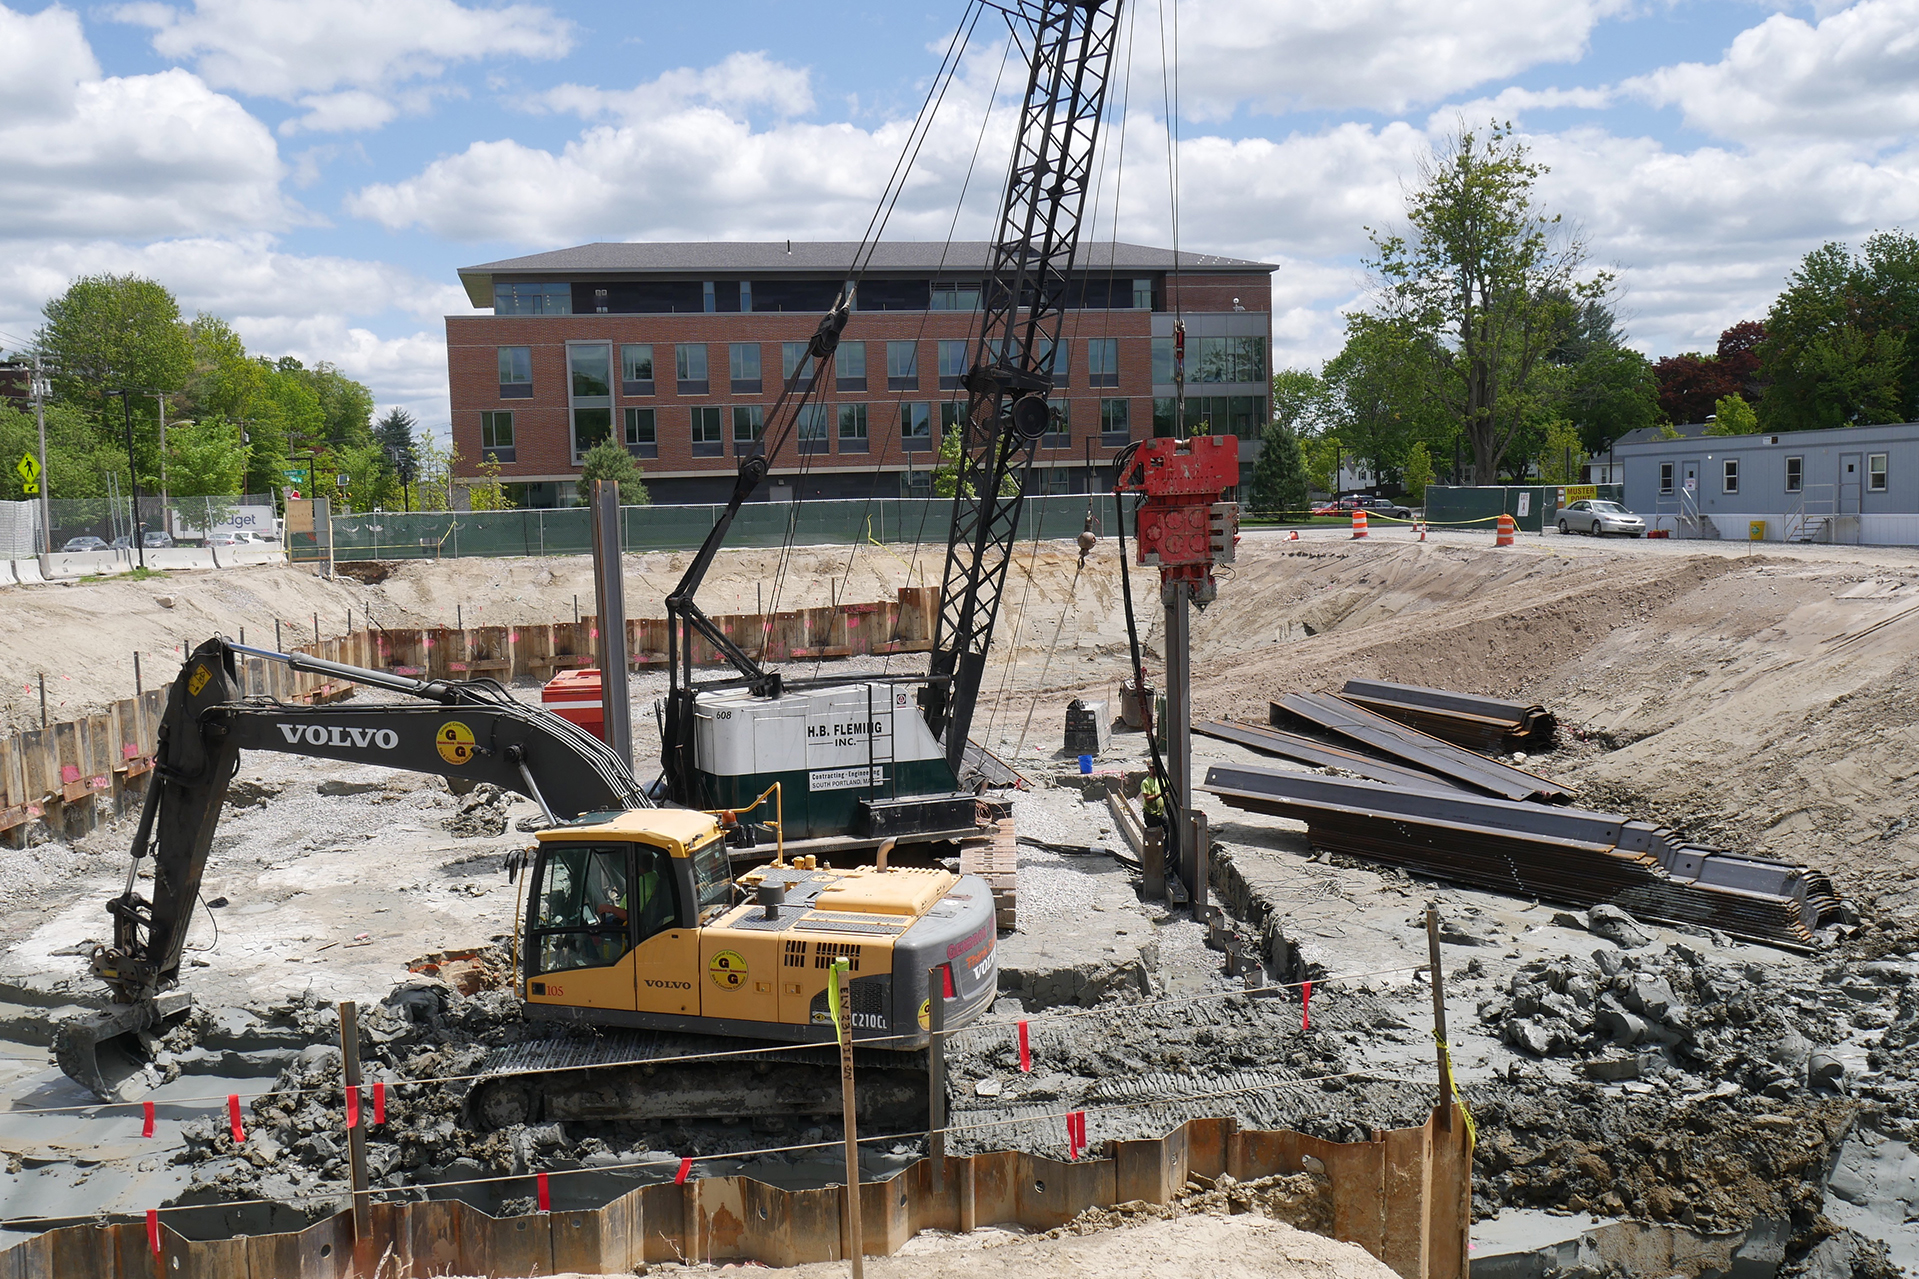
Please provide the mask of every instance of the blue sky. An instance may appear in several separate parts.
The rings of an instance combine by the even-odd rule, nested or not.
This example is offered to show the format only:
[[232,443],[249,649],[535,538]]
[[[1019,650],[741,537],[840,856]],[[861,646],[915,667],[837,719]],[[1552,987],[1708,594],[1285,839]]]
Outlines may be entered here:
[[[930,3],[486,4],[446,0],[154,0],[76,8],[0,1],[0,46],[11,54],[0,101],[0,347],[20,347],[45,300],[81,272],[139,271],[236,324],[257,352],[330,360],[440,429],[447,419],[442,315],[467,309],[457,266],[596,239],[857,238],[965,2]],[[1653,356],[1711,345],[1721,327],[1760,315],[1800,255],[1821,242],[1919,221],[1919,0],[1785,6],[1738,0],[1159,0],[1131,5],[1124,157],[1110,142],[1095,234],[1119,238],[1165,244],[1170,238],[1161,36],[1176,22],[1182,245],[1275,261],[1276,364],[1314,366],[1338,349],[1342,311],[1364,303],[1365,226],[1393,224],[1421,156],[1458,121],[1512,120],[1549,172],[1541,197],[1583,230],[1595,264],[1619,273],[1621,313],[1633,342]],[[1006,99],[988,111],[1004,35],[984,21],[894,224],[894,238],[943,238],[984,116],[982,159],[957,223],[960,236],[983,236],[1006,150]]]

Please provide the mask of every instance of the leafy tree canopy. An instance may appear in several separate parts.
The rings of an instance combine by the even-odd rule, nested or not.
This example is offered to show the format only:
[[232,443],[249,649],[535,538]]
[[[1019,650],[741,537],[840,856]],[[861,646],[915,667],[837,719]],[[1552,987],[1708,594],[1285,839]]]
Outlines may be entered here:
[[642,480],[642,471],[623,445],[609,437],[596,444],[584,455],[579,490],[583,502],[590,497],[592,483],[598,479],[619,483],[622,505],[646,505],[651,502]]
[[1758,345],[1759,375],[1767,385],[1758,407],[1759,422],[1770,430],[1797,430],[1910,420],[1919,415],[1919,266],[1919,239],[1902,230],[1870,235],[1857,255],[1836,241],[1807,254],[1769,310],[1764,339]]

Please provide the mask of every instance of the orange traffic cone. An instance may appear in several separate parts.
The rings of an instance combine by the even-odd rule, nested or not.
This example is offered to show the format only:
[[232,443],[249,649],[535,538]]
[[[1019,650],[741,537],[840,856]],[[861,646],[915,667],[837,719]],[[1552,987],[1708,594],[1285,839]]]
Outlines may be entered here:
[[1352,539],[1364,539],[1368,536],[1367,513],[1361,509],[1353,512]]
[[1422,520],[1417,523],[1418,541],[1422,542],[1426,541],[1426,523]]
[[1502,513],[1498,518],[1497,524],[1496,547],[1508,547],[1514,545],[1515,522],[1512,516]]

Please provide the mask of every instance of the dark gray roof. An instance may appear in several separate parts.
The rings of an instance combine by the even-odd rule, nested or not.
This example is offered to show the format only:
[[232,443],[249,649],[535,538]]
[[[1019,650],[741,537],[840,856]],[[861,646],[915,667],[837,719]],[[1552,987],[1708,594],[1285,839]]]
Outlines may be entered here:
[[[600,242],[460,268],[461,276],[587,273],[665,273],[730,272],[763,275],[846,270],[859,246],[852,242],[773,241],[767,242],[721,241],[717,242]],[[917,242],[882,242],[871,255],[871,271],[982,271],[987,266],[991,245],[987,241]],[[1086,270],[1124,269],[1169,270],[1176,265],[1172,249],[1109,242],[1082,245],[1077,256],[1078,265]],[[1182,250],[1176,259],[1179,269],[1198,271],[1276,271],[1278,265]]]
[[[1668,428],[1659,426],[1635,429],[1621,436],[1615,441],[1615,445],[1643,443],[1668,438],[1664,433]],[[1670,429],[1678,433],[1678,437],[1690,439],[1703,437],[1712,423],[1701,422],[1673,425]]]

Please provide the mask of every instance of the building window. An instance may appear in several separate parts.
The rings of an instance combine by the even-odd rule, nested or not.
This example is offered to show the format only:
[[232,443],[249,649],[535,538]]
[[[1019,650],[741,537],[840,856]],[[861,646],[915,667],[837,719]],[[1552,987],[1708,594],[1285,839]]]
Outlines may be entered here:
[[815,403],[803,406],[797,419],[796,426],[797,451],[801,454],[819,454],[829,452],[827,432],[829,406]]
[[609,311],[608,300],[609,290],[604,287],[593,290],[594,302],[593,308],[595,313],[605,314]]
[[595,445],[609,438],[612,428],[612,360],[610,344],[602,343],[567,344],[573,461],[577,462]]
[[929,309],[936,311],[971,311],[979,309],[981,297],[980,287],[977,282],[936,282],[931,285]]
[[1730,458],[1723,461],[1723,474],[1722,491],[1727,494],[1736,494],[1739,490],[1739,460]]
[[1132,282],[1132,309],[1153,310],[1153,282],[1150,278],[1140,279],[1135,278]]
[[1674,490],[1674,464],[1670,462],[1660,463],[1660,472],[1659,493],[1664,494],[1671,494]]
[[514,444],[514,414],[510,411],[486,411],[481,413],[481,458],[482,462],[511,463],[516,460]]
[[863,404],[838,404],[838,451],[842,453],[865,453],[869,451],[868,406]]
[[623,395],[650,395],[654,393],[653,347],[649,344],[626,344],[621,347],[622,384],[621,391]]
[[656,409],[627,407],[624,411],[624,442],[629,454],[636,458],[651,459],[658,457]]
[[[1787,456],[1785,460],[1785,493],[1794,494],[1803,492],[1803,456]],[[1671,464],[1662,464],[1662,492],[1670,491]]]
[[911,498],[926,498],[931,496],[931,487],[932,473],[927,470],[910,470],[904,473],[904,496]]
[[841,342],[835,356],[837,389],[841,391],[864,391],[866,387],[866,350],[864,342]]
[[730,390],[736,394],[758,394],[762,389],[760,345],[756,343],[732,343],[729,347]]
[[803,342],[785,342],[781,343],[782,359],[782,382],[791,382],[798,370],[802,375],[801,390],[814,377],[815,362],[808,354],[809,343]]
[[1884,453],[1868,455],[1868,492],[1886,492],[1888,485],[1888,455]]
[[702,281],[702,287],[703,311],[707,313],[713,313],[717,312],[715,281]]
[[888,390],[914,390],[918,388],[917,364],[917,342],[910,341],[887,341],[886,348]]
[[495,315],[572,314],[572,295],[570,283],[512,281],[514,282],[496,282],[494,289]]
[[946,402],[941,405],[940,437],[943,442],[947,434],[953,431],[962,429],[964,420],[965,405],[958,402]]
[[533,392],[530,347],[520,346],[498,347],[499,398],[532,398]]
[[1189,340],[1189,347],[1196,347],[1196,359],[1188,359],[1193,371],[1190,380],[1202,383],[1235,383],[1264,382],[1266,378],[1265,339],[1256,337],[1202,337]]
[[695,406],[690,409],[690,436],[692,457],[717,457],[723,455],[722,410],[717,406]]
[[1151,345],[1151,370],[1152,380],[1155,385],[1169,385],[1174,383],[1176,374],[1174,338],[1170,337],[1153,337]]
[[750,313],[753,309],[753,303],[752,284],[750,280],[741,280],[739,284],[739,310],[744,313]]
[[706,345],[701,343],[675,345],[677,392],[682,395],[703,395],[709,392]]
[[908,452],[930,452],[932,448],[930,404],[923,402],[905,402],[900,405],[900,421],[902,449]]
[[1104,399],[1100,401],[1101,411],[1101,445],[1109,447],[1129,442],[1131,436],[1129,402],[1125,399]]
[[1056,343],[1042,338],[1035,363],[1038,368],[1050,377],[1055,388],[1067,387],[1070,368],[1070,344],[1065,342]]
[[1177,401],[1174,397],[1159,397],[1154,400],[1153,436],[1158,437],[1233,434],[1243,439],[1256,439],[1262,434],[1270,409],[1268,401],[1262,396],[1187,396],[1183,421],[1176,423]]
[[1117,387],[1119,383],[1118,358],[1118,338],[1094,338],[1087,342],[1089,385],[1095,387]]
[[760,406],[734,406],[732,410],[734,454],[739,457],[756,456],[764,452],[764,409]]
[[939,340],[938,345],[938,362],[939,388],[946,390],[961,389],[967,368],[968,354],[968,343],[963,340]]
[[1049,400],[1049,430],[1041,436],[1040,443],[1041,448],[1057,449],[1070,447],[1071,443],[1069,400]]

